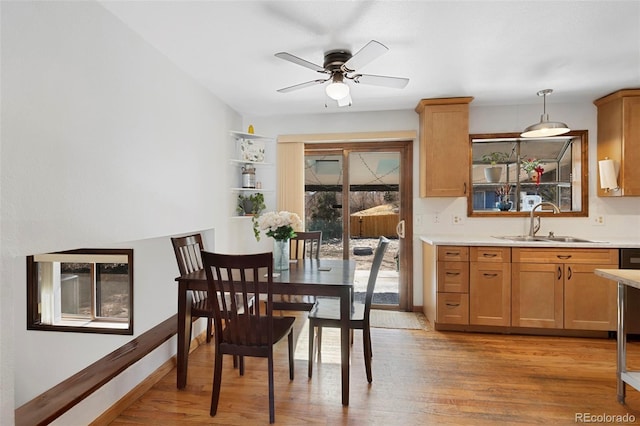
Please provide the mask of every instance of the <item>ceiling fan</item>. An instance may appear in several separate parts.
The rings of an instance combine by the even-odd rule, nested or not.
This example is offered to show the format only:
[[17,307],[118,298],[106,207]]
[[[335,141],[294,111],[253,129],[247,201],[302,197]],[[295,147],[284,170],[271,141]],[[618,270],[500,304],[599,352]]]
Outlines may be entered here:
[[408,78],[361,74],[356,71],[389,50],[386,46],[372,39],[353,56],[349,50],[341,49],[332,50],[325,52],[323,67],[286,52],[275,53],[276,57],[286,60],[324,74],[328,74],[327,78],[317,79],[276,90],[281,93],[285,93],[319,84],[323,84],[330,81],[325,90],[328,97],[336,101],[339,106],[350,106],[352,102],[349,86],[344,82],[349,80],[357,84],[365,84],[402,89],[410,82]]

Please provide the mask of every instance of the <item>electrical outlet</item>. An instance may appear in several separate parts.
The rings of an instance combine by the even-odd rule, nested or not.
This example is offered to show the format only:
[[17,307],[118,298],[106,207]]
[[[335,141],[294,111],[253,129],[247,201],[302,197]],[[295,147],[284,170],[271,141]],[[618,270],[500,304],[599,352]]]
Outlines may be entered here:
[[605,219],[603,215],[596,215],[593,219],[593,225],[596,226],[603,226],[605,223]]
[[433,215],[433,222],[434,224],[438,224],[440,223],[440,219],[439,212],[435,212]]
[[461,225],[463,224],[463,220],[462,216],[461,216],[454,214],[451,217],[451,223],[454,225]]

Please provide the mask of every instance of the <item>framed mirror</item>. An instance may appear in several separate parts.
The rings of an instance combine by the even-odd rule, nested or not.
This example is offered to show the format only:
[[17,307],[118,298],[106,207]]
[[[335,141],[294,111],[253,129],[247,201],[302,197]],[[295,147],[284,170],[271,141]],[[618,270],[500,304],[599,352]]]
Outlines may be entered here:
[[555,216],[588,216],[588,130],[577,130],[557,137],[537,138],[522,138],[518,133],[474,134],[470,135],[470,174],[471,190],[468,194],[468,216],[475,217],[508,216],[528,216],[533,206],[543,201],[552,202],[558,206],[561,213]]

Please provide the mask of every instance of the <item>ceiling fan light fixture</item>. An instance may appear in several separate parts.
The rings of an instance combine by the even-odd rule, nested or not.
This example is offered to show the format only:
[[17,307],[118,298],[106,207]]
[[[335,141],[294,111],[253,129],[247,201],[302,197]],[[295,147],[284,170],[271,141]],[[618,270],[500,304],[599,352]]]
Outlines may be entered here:
[[554,91],[551,89],[544,89],[537,92],[537,96],[543,96],[543,113],[541,116],[540,122],[527,127],[521,134],[521,137],[529,138],[536,137],[547,137],[561,135],[570,131],[570,128],[565,123],[559,122],[554,122],[549,120],[549,116],[546,112],[546,96]]
[[343,82],[343,75],[339,73],[335,73],[333,76],[332,81],[325,89],[327,96],[337,101],[345,98],[349,96],[350,90],[348,85]]

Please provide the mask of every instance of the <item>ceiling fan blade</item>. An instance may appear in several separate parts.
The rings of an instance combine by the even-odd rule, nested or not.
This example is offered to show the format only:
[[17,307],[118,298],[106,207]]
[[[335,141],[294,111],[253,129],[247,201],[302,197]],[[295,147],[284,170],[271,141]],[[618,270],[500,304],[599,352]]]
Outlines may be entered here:
[[354,72],[383,54],[389,50],[386,46],[374,40],[372,40],[367,44],[342,65],[342,70],[346,72]]
[[350,78],[356,83],[359,83],[400,89],[404,88],[408,84],[409,80],[408,78],[404,78],[396,77],[373,75],[363,74],[358,74]]
[[298,57],[286,52],[280,52],[275,54],[276,57],[286,60],[291,62],[311,69],[318,72],[325,72],[324,68],[316,64],[310,62]]
[[330,79],[317,79],[315,80],[314,80],[283,88],[282,89],[278,89],[277,92],[284,93],[286,93],[311,86],[324,83]]

